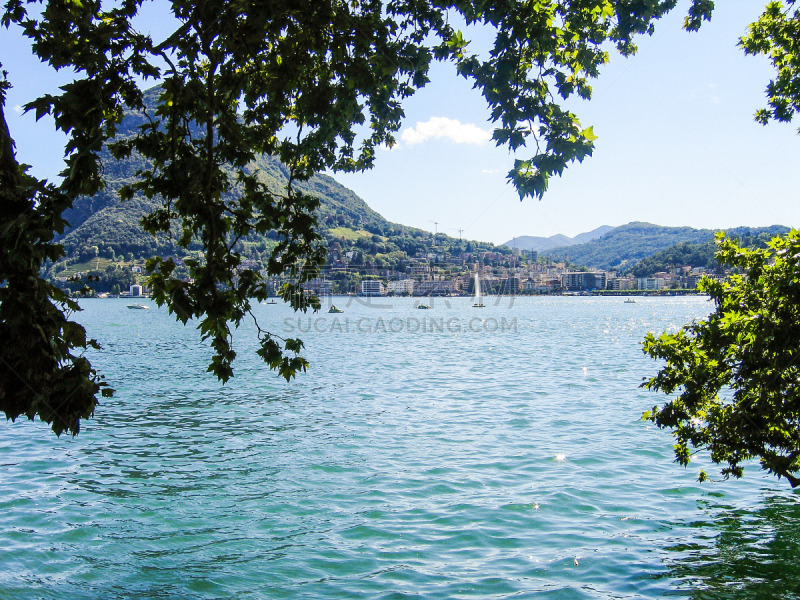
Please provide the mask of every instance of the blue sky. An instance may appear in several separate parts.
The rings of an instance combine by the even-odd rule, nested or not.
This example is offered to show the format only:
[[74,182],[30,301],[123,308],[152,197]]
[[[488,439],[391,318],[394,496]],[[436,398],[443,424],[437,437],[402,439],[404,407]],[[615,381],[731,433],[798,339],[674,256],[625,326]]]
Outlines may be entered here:
[[[735,44],[747,25],[759,15],[761,2],[719,2],[713,20],[695,34],[681,30],[685,2],[658,24],[654,36],[640,39],[638,56],[626,60],[615,55],[594,84],[594,99],[570,104],[585,126],[592,125],[598,138],[594,155],[553,180],[544,200],[522,200],[504,178],[515,158],[489,140],[492,128],[483,98],[447,64],[435,65],[430,84],[405,104],[406,122],[399,135],[399,148],[380,151],[373,171],[334,177],[355,191],[375,209],[392,221],[431,230],[438,221],[438,230],[455,236],[463,228],[465,237],[501,243],[519,235],[575,235],[602,225],[618,225],[637,220],[672,226],[683,225],[713,229],[743,225],[800,225],[800,168],[800,142],[796,124],[757,125],[751,115],[765,104],[764,88],[773,73],[765,57],[745,57]],[[14,31],[0,30],[0,57],[14,87],[9,96],[6,112],[21,160],[33,165],[35,175],[52,177],[59,171],[63,142],[52,130],[52,123],[15,112],[14,108],[70,79],[67,73],[54,74],[31,58],[24,41]],[[141,26],[152,31],[155,39],[161,38],[168,23],[154,6],[141,18]],[[484,33],[472,31],[479,47]]]

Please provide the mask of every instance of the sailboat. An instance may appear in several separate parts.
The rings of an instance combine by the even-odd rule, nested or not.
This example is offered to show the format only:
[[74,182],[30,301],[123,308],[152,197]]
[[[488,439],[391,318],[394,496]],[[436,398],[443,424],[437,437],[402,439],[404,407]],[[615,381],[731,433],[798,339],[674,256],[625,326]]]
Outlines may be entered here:
[[479,275],[476,269],[475,278],[475,302],[472,306],[476,308],[481,308],[485,307],[482,301],[481,289]]

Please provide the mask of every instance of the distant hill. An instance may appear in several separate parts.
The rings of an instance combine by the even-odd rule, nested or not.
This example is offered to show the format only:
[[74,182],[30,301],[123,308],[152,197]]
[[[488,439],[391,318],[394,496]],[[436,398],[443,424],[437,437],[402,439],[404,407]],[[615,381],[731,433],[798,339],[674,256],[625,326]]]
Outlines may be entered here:
[[[632,267],[631,272],[635,277],[649,277],[658,272],[665,272],[677,266],[703,267],[707,269],[714,270],[720,266],[715,258],[716,246],[712,240],[700,244],[685,242],[669,247],[643,259]],[[729,235],[736,237],[742,246],[752,248],[765,248],[767,243],[777,234],[787,232],[788,228],[775,226],[768,228],[740,228],[728,231]]]
[[503,244],[511,248],[519,248],[523,250],[530,250],[541,252],[552,249],[586,243],[597,238],[614,229],[614,227],[605,225],[588,232],[582,233],[577,235],[573,238],[561,234],[557,234],[549,237],[523,236],[517,237]]
[[615,229],[615,227],[604,225],[589,232],[579,234],[572,238],[573,244],[568,245],[574,245],[587,243],[595,239],[599,238]]
[[[547,253],[552,259],[568,260],[574,264],[591,268],[624,270],[632,268],[638,262],[670,247],[684,243],[703,244],[712,241],[716,230],[685,227],[667,227],[641,222],[633,222],[614,229],[598,238],[586,243],[553,249]],[[756,236],[760,234],[777,235],[790,231],[788,227],[775,225],[763,228],[739,227],[726,230],[730,236]]]

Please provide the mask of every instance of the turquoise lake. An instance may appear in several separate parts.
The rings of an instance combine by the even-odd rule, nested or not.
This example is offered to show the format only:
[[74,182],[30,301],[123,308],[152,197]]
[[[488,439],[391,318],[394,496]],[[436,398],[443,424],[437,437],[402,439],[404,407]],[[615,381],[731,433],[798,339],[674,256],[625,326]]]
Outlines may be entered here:
[[247,323],[236,332],[237,376],[224,386],[205,371],[210,353],[193,327],[176,324],[164,309],[128,310],[124,300],[86,300],[78,319],[103,346],[91,359],[118,392],[102,403],[77,437],[57,439],[44,424],[21,421],[0,425],[0,599],[272,599],[535,598],[562,600],[600,598],[800,598],[800,496],[784,481],[764,475],[755,463],[746,467],[744,480],[696,483],[697,470],[705,467],[716,480],[719,472],[700,459],[686,470],[673,462],[671,435],[641,420],[641,413],[666,398],[638,387],[658,366],[640,352],[645,332],[672,330],[711,311],[705,297],[641,298],[629,305],[617,297],[489,298],[485,309],[473,309],[469,298],[435,299],[432,311],[415,310],[415,299],[334,299],[344,314],[295,315],[286,305],[258,305],[254,311],[262,328],[305,340],[311,370],[287,385],[255,357],[255,327]]

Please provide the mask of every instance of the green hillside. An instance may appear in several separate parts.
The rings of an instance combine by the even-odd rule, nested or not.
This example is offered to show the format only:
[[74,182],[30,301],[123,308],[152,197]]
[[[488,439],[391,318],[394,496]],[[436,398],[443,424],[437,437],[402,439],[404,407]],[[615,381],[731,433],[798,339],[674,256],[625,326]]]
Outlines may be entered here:
[[[677,266],[703,267],[707,269],[718,269],[719,265],[715,258],[716,247],[713,240],[700,244],[684,242],[658,252],[638,262],[631,270],[632,274],[636,277],[649,277],[658,272],[665,272]],[[777,226],[767,228],[737,228],[728,232],[728,234],[739,239],[740,243],[743,247],[750,247],[765,248],[768,241],[778,234],[787,232],[788,228]]]
[[635,277],[650,277],[659,272],[666,272],[677,266],[689,266],[693,268],[700,267],[715,270],[720,266],[715,259],[716,246],[712,240],[700,244],[689,242],[680,243],[658,252],[638,262],[632,267],[631,272]]
[[[565,259],[576,265],[599,269],[629,270],[644,259],[678,245],[691,244],[680,250],[673,250],[675,261],[682,252],[688,254],[696,251],[695,246],[710,243],[714,238],[715,230],[686,227],[667,227],[641,222],[633,222],[614,229],[599,238],[586,243],[552,250],[547,253],[553,259]],[[736,237],[765,235],[769,237],[787,232],[789,228],[776,225],[762,228],[739,227],[727,230],[728,234]],[[702,257],[696,260],[706,260],[708,252],[703,250]],[[705,266],[703,263],[691,266]],[[662,262],[668,259],[656,259]],[[643,267],[642,272],[648,270]]]
[[[65,248],[66,257],[50,268],[51,275],[64,277],[79,272],[98,269],[98,260],[122,261],[130,265],[156,255],[185,258],[187,252],[176,247],[169,235],[154,238],[141,229],[140,220],[159,205],[139,195],[128,201],[119,200],[119,189],[136,179],[136,172],[147,165],[137,154],[120,161],[113,159],[108,151],[103,150],[102,159],[106,188],[95,196],[79,198],[65,215],[71,226],[59,240]],[[330,261],[351,251],[351,265],[376,269],[393,269],[399,267],[404,260],[421,252],[449,252],[492,250],[503,253],[511,253],[509,248],[496,249],[494,244],[462,241],[440,234],[434,237],[430,232],[390,222],[373,210],[353,192],[326,175],[317,175],[305,182],[294,182],[297,189],[320,198],[321,204],[317,211],[318,229],[331,250]],[[288,180],[288,170],[276,158],[261,155],[250,167],[275,193],[284,190]],[[272,235],[243,238],[235,248],[246,258],[264,263],[275,243]],[[118,136],[133,136],[144,119],[139,113],[128,113],[120,126]],[[151,108],[157,99],[157,88],[146,93],[146,101]],[[188,255],[201,250],[199,246],[189,249]]]

